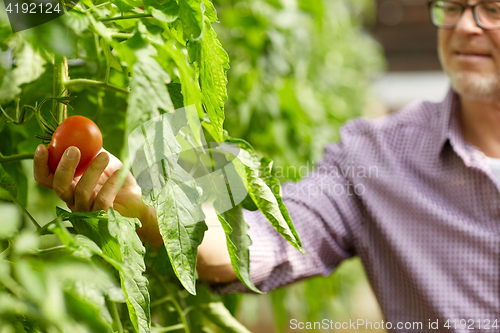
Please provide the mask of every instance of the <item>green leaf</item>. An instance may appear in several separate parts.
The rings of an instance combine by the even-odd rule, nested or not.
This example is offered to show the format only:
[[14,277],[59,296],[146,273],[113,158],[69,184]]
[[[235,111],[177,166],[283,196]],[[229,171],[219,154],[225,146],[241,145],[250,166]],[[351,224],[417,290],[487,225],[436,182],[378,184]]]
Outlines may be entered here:
[[221,214],[220,213],[219,201],[215,201],[214,208],[218,215],[218,217],[226,234],[227,247],[231,260],[232,267],[240,281],[251,290],[257,293],[262,293],[254,284],[250,277],[250,263],[249,248],[252,242],[248,234],[249,227],[243,218],[242,208],[237,206]]
[[182,24],[184,40],[197,41],[202,37],[204,24],[203,19],[203,15],[201,5],[201,0],[179,0],[179,17]]
[[229,58],[218,39],[208,19],[204,19],[207,28],[201,43],[200,58],[198,62],[200,70],[200,81],[204,105],[208,114],[210,121],[214,127],[215,133],[214,140],[221,143],[223,139],[224,104],[227,99],[227,90],[226,92],[227,78],[226,73],[229,68]]
[[10,70],[7,70],[0,87],[0,104],[6,103],[15,99],[21,92],[20,85],[31,82],[39,78],[45,71],[44,66],[46,62],[37,51],[33,49],[31,45],[19,38],[17,43],[14,48],[13,54],[17,66]]
[[242,207],[247,210],[251,211],[255,211],[259,209],[258,208],[253,201],[249,193],[241,203]]
[[69,290],[65,290],[64,295],[65,305],[69,314],[70,314],[72,318],[77,318],[79,323],[85,323],[88,328],[93,332],[98,333],[108,333],[112,329],[111,325],[111,321],[102,318],[102,304],[100,308],[93,302],[86,299],[76,291],[71,289]]
[[225,140],[239,146],[242,150],[238,157],[246,166],[248,191],[253,201],[258,208],[266,217],[274,228],[292,245],[298,250],[303,253],[302,245],[291,220],[287,210],[283,203],[280,192],[281,188],[278,180],[274,177],[270,175],[270,170],[271,164],[269,159],[263,158],[260,162],[252,147],[246,141],[239,139],[230,139]]
[[65,13],[61,18],[66,25],[77,33],[81,33],[87,30],[89,26],[90,22],[88,15],[86,15],[75,10],[71,10],[71,11]]
[[226,333],[250,333],[250,331],[237,320],[233,317],[229,311],[222,302],[212,302],[204,304],[198,305],[204,315],[213,323],[222,329]]
[[110,208],[108,213],[109,219],[109,229],[111,236],[118,241],[123,264],[127,269],[120,270],[120,277],[123,289],[126,295],[131,320],[135,330],[141,333],[150,331],[150,300],[148,288],[148,280],[142,275],[146,269],[144,261],[145,249],[136,232],[136,227],[140,227],[140,223],[138,219],[128,218],[122,216],[117,212]]
[[151,6],[152,8],[151,13],[153,17],[162,22],[169,23],[174,22],[179,16],[179,6],[176,0],[172,0],[168,1],[162,4],[155,0],[145,0],[144,3],[145,8]]
[[166,84],[170,83],[170,77],[152,56],[156,56],[156,51],[152,46],[135,51],[136,61],[133,65],[132,70],[132,77],[130,85],[130,94],[128,99],[127,118],[128,128],[133,129],[145,122],[159,115],[161,109],[165,111],[170,111],[174,110],[173,104],[170,98]]
[[192,294],[196,293],[195,284],[197,249],[203,238],[204,232],[207,228],[204,221],[205,217],[200,204],[198,203],[199,195],[196,184],[192,176],[183,169],[178,163],[181,147],[176,138],[180,130],[188,125],[186,109],[180,109],[172,113],[164,114],[160,118],[149,121],[131,133],[133,144],[141,148],[134,161],[133,170],[138,182],[141,187],[144,200],[147,204],[152,205],[156,208],[160,233],[162,237],[175,273],[185,288]]
[[[72,252],[81,257],[89,257],[93,255],[98,255],[108,262],[119,272],[122,289],[125,293],[130,319],[136,331],[141,333],[150,331],[150,303],[147,280],[142,274],[145,270],[144,258],[145,250],[135,230],[140,224],[138,219],[122,217],[119,213],[110,208],[108,212],[108,219],[102,216],[94,219],[95,213],[63,213],[59,209],[60,216],[64,216],[72,222],[75,228],[81,235],[71,236],[59,221],[48,229],[57,234],[61,240]],[[82,220],[82,215],[91,217]]]
[[120,0],[132,7],[138,7],[142,5],[143,4],[142,1],[138,0]]
[[204,15],[212,22],[216,22],[217,20],[217,13],[215,8],[213,4],[210,0],[203,0],[204,11]]
[[297,241],[298,246],[301,247],[301,243],[293,225],[287,209],[283,202],[281,195],[281,185],[278,179],[271,174],[273,162],[270,158],[263,157],[260,162],[261,162],[260,171],[260,176],[265,182],[270,189],[271,189],[279,207],[279,210],[290,228],[290,230],[294,237]]
[[[8,239],[14,237],[18,232],[21,222],[21,217],[18,208],[13,203],[7,202],[0,202],[0,210],[2,213],[2,217],[0,220],[0,240],[4,239]],[[1,182],[1,175],[0,177],[0,184]],[[1,171],[1,165],[0,168]]]
[[171,40],[166,42],[164,46],[161,50],[165,51],[174,61],[176,64],[178,69],[184,103],[184,106],[195,105],[197,113],[188,112],[187,115],[189,118],[188,123],[191,127],[197,147],[202,145],[201,141],[199,124],[201,123],[199,118],[203,119],[202,96],[196,80],[196,73],[189,63],[187,62],[186,57],[182,51],[177,48],[174,41]]
[[106,27],[102,22],[98,21],[91,15],[87,15],[88,18],[92,26],[94,31],[99,35],[104,38],[108,41],[112,41],[111,30]]
[[157,200],[154,204],[157,210],[160,233],[161,234],[174,271],[182,284],[188,292],[194,295],[196,294],[195,283],[196,270],[197,248],[201,243],[203,238],[204,232],[208,229],[204,220],[204,215],[199,204],[193,201],[179,185],[172,180],[168,180],[163,191],[158,194]]
[[11,196],[15,198],[17,196],[17,192],[15,183],[13,179],[4,169],[0,163],[0,188],[2,188],[8,191]]
[[105,56],[106,62],[106,63],[109,67],[114,68],[119,71],[121,72],[122,71],[122,67],[121,66],[112,53],[108,43],[106,42],[104,38],[100,38],[100,43],[101,49],[102,49]]

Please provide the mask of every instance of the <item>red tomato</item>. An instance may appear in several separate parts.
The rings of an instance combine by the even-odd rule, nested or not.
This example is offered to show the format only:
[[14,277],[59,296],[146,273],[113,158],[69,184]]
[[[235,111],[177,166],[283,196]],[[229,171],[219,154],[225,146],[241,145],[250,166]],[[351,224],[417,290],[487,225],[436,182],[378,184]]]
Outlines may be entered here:
[[73,146],[77,147],[81,153],[81,157],[75,173],[75,177],[82,175],[102,148],[102,136],[100,131],[96,124],[91,120],[83,116],[76,115],[65,119],[57,128],[53,133],[51,141],[48,146],[49,156],[49,168],[54,173],[67,147]]

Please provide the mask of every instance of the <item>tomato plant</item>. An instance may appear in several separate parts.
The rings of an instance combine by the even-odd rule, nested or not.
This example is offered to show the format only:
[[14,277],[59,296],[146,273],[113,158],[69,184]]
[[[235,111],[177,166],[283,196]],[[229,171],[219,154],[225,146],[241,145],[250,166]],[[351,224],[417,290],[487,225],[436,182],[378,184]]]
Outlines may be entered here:
[[[331,139],[342,120],[356,113],[366,89],[366,67],[375,51],[367,52],[362,46],[366,38],[359,34],[358,8],[349,0],[298,1],[298,6],[287,2],[251,0],[245,1],[216,0],[215,6],[210,0],[82,0],[60,18],[17,34],[11,33],[4,9],[0,8],[0,202],[18,207],[24,214],[22,219],[8,218],[0,220],[0,331],[15,332],[249,332],[234,316],[239,305],[238,297],[222,297],[212,294],[207,286],[197,280],[196,254],[207,227],[194,174],[207,166],[197,159],[203,152],[202,142],[233,143],[247,155],[238,175],[246,181],[249,196],[229,211],[217,211],[217,219],[224,227],[233,267],[242,283],[251,291],[260,292],[250,278],[249,248],[251,243],[242,213],[243,208],[261,211],[281,234],[298,250],[302,247],[278,191],[272,191],[269,185],[278,181],[260,170],[271,162],[261,158],[249,143],[232,135],[251,141],[259,151],[275,155],[282,165],[305,162],[310,148],[316,155],[326,138]],[[48,142],[52,137],[39,134],[55,132],[57,126],[74,113],[93,120],[100,128],[106,149],[124,161],[124,169],[135,168],[133,156],[141,156],[139,166],[162,171],[163,188],[143,187],[143,200],[156,208],[164,246],[157,252],[143,246],[136,234],[137,219],[125,218],[113,210],[88,213],[72,213],[55,206],[57,201],[53,193],[36,186],[30,174],[30,160],[40,140],[33,133]],[[180,147],[186,146],[195,151],[189,172],[169,162],[178,159]],[[156,126],[162,130],[161,140],[152,140],[147,123],[156,119]],[[316,293],[303,307],[316,308],[325,288],[315,287]],[[277,302],[275,308],[281,322],[285,321],[282,303]],[[304,50],[304,57],[295,58],[290,50]],[[352,5],[356,8],[352,18],[347,14]],[[194,112],[174,113],[183,108]]]
[[68,147],[73,146],[77,147],[81,152],[80,160],[75,172],[75,177],[81,176],[102,148],[102,136],[100,130],[94,122],[86,117],[75,115],[64,120],[53,133],[52,138],[48,146],[49,156],[48,162],[50,170],[54,173],[64,153]]

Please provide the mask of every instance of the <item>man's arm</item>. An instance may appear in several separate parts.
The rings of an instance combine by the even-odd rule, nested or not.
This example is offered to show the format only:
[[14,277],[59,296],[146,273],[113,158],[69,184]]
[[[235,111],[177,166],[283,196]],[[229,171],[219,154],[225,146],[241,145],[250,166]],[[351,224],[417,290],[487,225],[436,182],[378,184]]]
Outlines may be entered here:
[[221,226],[208,225],[209,229],[205,233],[204,239],[198,248],[197,265],[197,270],[201,280],[211,283],[225,283],[237,280],[237,277],[232,267],[230,257],[227,248],[225,232]]

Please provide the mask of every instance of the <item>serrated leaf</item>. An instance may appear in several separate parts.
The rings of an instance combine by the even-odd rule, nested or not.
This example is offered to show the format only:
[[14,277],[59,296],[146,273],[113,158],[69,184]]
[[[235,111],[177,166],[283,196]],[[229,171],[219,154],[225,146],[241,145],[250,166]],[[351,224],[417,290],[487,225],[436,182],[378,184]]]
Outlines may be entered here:
[[108,220],[102,217],[82,219],[82,214],[88,214],[92,216],[93,213],[63,213],[59,210],[60,216],[64,215],[73,225],[80,234],[75,237],[71,236],[59,221],[49,227],[52,232],[56,233],[64,244],[73,252],[80,255],[98,255],[112,265],[119,272],[122,288],[125,293],[130,319],[137,332],[150,332],[150,315],[148,285],[148,281],[142,274],[145,270],[144,257],[145,249],[135,230],[140,224],[139,219],[127,218],[122,216],[111,208],[108,212]]
[[193,202],[181,187],[172,180],[168,180],[163,191],[157,195],[157,199],[154,204],[157,210],[160,233],[161,234],[174,271],[182,284],[188,292],[194,295],[196,294],[195,283],[196,270],[197,248],[201,243],[205,231],[208,229],[205,223],[203,212],[198,204]]
[[[291,220],[287,210],[282,201],[280,191],[281,188],[278,180],[269,173],[270,160],[265,158],[260,161],[252,147],[246,141],[239,139],[227,139],[226,141],[238,145],[242,150],[238,157],[246,166],[248,191],[253,201],[258,208],[266,217],[273,227],[292,245],[298,250],[303,253],[302,245]],[[274,190],[270,186],[274,188]]]
[[172,0],[165,2],[167,3],[161,4],[155,0],[144,0],[144,6],[147,7],[151,6],[152,8],[151,13],[153,17],[162,22],[169,23],[174,22],[179,16],[179,6],[176,0]]
[[209,319],[213,323],[222,329],[225,333],[250,333],[250,331],[237,320],[233,317],[229,311],[222,302],[209,302],[211,303],[202,304],[198,306],[202,311],[200,312]]
[[229,58],[217,37],[207,17],[205,20],[206,30],[203,38],[201,42],[200,58],[198,63],[200,70],[200,83],[203,96],[203,101],[211,123],[216,132],[214,140],[218,142],[223,142],[223,123],[225,118],[224,111],[224,104],[227,99],[227,92],[226,88],[227,82],[227,78],[226,73],[229,68]]
[[66,309],[73,318],[78,318],[79,322],[84,322],[92,328],[92,332],[110,332],[113,320],[106,306],[106,298],[119,302],[125,302],[125,296],[115,277],[102,266],[92,261],[84,261],[73,258],[64,257],[63,260],[58,260],[53,263],[43,263],[45,272],[50,272],[50,277],[55,277],[61,287],[64,291],[66,305]]
[[[167,41],[162,49],[173,59],[176,64],[179,71],[179,76],[181,84],[184,106],[195,105],[197,113],[188,112],[188,123],[191,127],[197,146],[202,146],[201,139],[199,125],[200,122],[199,117],[203,118],[202,97],[199,87],[196,80],[196,74],[194,70],[186,60],[184,53],[176,47],[174,41]],[[198,118],[194,117],[198,116]]]
[[160,233],[162,237],[175,273],[185,288],[192,294],[196,293],[195,284],[197,249],[203,238],[204,232],[207,228],[204,220],[205,216],[198,201],[199,195],[194,179],[178,163],[181,147],[177,140],[176,136],[183,127],[187,126],[188,122],[185,109],[179,109],[172,113],[165,114],[144,124],[132,132],[130,142],[141,148],[137,153],[133,166],[133,171],[142,190],[144,201],[156,208]]
[[87,15],[74,10],[65,13],[61,18],[67,27],[71,28],[73,30],[77,33],[81,33],[87,30],[90,24],[90,21]]
[[0,86],[0,104],[2,104],[14,100],[21,92],[20,85],[31,82],[39,78],[45,71],[44,66],[47,62],[42,58],[38,52],[33,49],[29,43],[23,41],[16,45],[13,53],[17,66],[11,70],[6,71]]
[[210,0],[203,0],[204,10],[204,15],[212,22],[216,22],[217,20],[217,15],[216,10],[213,4]]
[[133,71],[130,87],[130,94],[128,99],[127,118],[128,128],[132,129],[159,115],[161,109],[165,111],[172,111],[174,108],[166,84],[170,82],[170,77],[154,58],[156,51],[152,46],[136,51],[136,60],[132,67]]
[[21,216],[19,215],[19,211],[15,204],[8,202],[0,202],[0,210],[2,213],[2,217],[0,220],[0,240],[4,239],[8,239],[14,237],[18,232],[20,228],[21,222]]
[[140,226],[138,219],[128,218],[122,216],[111,208],[108,213],[109,219],[109,229],[111,236],[115,238],[120,245],[120,250],[123,264],[130,268],[126,270],[120,270],[120,278],[122,283],[122,287],[126,295],[131,320],[134,327],[139,333],[146,332],[150,332],[150,300],[148,288],[148,280],[142,275],[146,269],[144,259],[145,249],[136,232],[136,227]]
[[262,293],[254,284],[250,276],[250,263],[249,248],[252,242],[248,234],[249,227],[243,218],[242,208],[238,206],[221,214],[219,213],[220,209],[218,201],[214,201],[214,208],[218,215],[218,218],[221,223],[226,235],[227,246],[231,261],[232,266],[237,276],[241,282],[251,290],[257,293]]
[[179,0],[179,17],[182,24],[183,31],[183,35],[185,40],[198,41],[202,36],[204,25],[204,20],[201,5],[201,0]]
[[105,41],[104,37],[100,39],[100,43],[101,49],[102,49],[105,56],[106,62],[106,63],[109,67],[114,68],[119,71],[121,72],[122,71],[122,67],[121,66],[112,53],[109,44]]
[[13,179],[4,169],[0,163],[0,188],[2,188],[8,191],[11,196],[15,198],[17,195],[16,185]]

